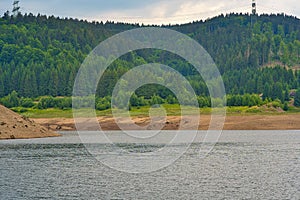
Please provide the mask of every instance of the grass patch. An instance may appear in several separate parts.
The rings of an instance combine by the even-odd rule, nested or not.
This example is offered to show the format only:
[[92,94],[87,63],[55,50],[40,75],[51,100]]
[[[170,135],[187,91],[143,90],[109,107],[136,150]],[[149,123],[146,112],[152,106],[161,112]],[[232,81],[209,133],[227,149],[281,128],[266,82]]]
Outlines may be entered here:
[[66,110],[58,109],[44,109],[44,110],[28,108],[26,112],[20,113],[21,114],[26,117],[33,118],[72,118],[73,116],[73,114],[72,109],[64,109]]
[[252,107],[246,110],[245,112],[248,113],[254,113],[255,114],[262,113],[262,110],[257,106],[253,106],[255,107]]
[[[187,114],[192,115],[198,114],[199,109],[193,107],[176,105],[172,104],[165,104],[158,108],[151,108],[150,106],[136,107],[132,107],[129,114],[133,117],[139,117],[149,116],[150,107],[155,115],[159,115],[164,112],[160,109],[165,109],[166,114],[169,116],[182,116],[181,108],[185,110]],[[26,117],[33,118],[73,118],[73,109],[56,109],[56,108],[40,110],[41,109],[26,108],[18,107],[16,108],[12,108],[12,110]],[[226,115],[266,115],[283,114],[287,114],[300,113],[300,108],[294,107],[289,107],[289,111],[280,113],[275,110],[277,109],[273,109],[266,107],[258,107],[256,106],[252,107],[242,106],[240,107],[226,107]],[[200,108],[200,114],[209,115],[213,110],[215,114],[219,112],[222,113],[223,109],[221,108]],[[112,116],[112,109],[101,111],[96,110],[96,114],[98,117],[103,116],[109,117]],[[90,113],[85,109],[80,109],[79,112],[84,116],[85,113]]]
[[289,111],[288,109],[287,113],[300,113],[300,107],[289,106]]
[[235,106],[231,107],[228,107],[226,108],[227,114],[242,114],[246,112],[249,108],[248,106]]
[[[130,115],[133,116],[137,117],[138,116],[149,116],[149,113],[151,109],[151,114],[153,114],[157,116],[161,115],[164,113],[163,110],[165,110],[165,112],[168,116],[181,116],[181,108],[185,110],[185,113],[190,114],[197,114],[198,110],[199,111],[197,108],[186,106],[181,106],[177,104],[166,104],[162,105],[160,107],[154,108],[150,106],[136,107],[132,107],[130,111]],[[126,111],[124,110],[123,112],[125,113]],[[101,113],[99,114],[104,114],[102,113]]]

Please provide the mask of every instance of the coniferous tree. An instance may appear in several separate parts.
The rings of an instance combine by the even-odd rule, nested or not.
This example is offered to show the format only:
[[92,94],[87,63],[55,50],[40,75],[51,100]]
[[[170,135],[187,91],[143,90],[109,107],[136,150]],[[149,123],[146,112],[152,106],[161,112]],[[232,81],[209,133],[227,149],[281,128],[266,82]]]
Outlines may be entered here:
[[296,91],[294,101],[294,105],[300,107],[300,88]]

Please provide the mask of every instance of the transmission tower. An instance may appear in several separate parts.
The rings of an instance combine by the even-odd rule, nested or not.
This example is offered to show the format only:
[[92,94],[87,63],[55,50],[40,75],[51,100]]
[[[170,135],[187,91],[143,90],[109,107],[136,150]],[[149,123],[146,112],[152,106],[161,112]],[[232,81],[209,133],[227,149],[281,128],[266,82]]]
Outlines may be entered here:
[[21,1],[14,1],[13,4],[13,8],[12,13],[13,11],[13,16],[15,17],[20,13],[19,9],[20,10],[19,2]]
[[257,13],[256,4],[256,0],[252,0],[252,15],[256,15]]
[[253,28],[253,26],[256,21],[257,15],[256,0],[252,0],[252,13],[250,17],[251,17],[251,25]]

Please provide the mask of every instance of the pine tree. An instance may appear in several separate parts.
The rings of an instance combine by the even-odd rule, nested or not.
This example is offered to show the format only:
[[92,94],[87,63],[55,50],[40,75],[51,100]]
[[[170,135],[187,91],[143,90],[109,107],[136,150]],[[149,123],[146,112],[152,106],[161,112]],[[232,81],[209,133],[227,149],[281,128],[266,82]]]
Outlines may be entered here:
[[300,89],[299,87],[295,94],[294,103],[295,106],[300,107]]

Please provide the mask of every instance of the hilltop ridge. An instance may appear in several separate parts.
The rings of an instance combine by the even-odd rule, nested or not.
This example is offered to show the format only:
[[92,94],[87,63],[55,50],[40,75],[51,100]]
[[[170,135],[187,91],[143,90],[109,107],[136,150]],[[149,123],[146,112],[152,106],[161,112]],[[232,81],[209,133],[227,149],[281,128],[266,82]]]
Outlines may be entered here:
[[[63,19],[52,16],[26,14],[19,15],[15,18],[5,15],[0,20],[0,102],[7,107],[33,107],[35,103],[46,99],[50,107],[69,108],[70,98],[64,102],[60,99],[56,101],[52,98],[41,98],[46,96],[57,97],[68,97],[72,96],[74,81],[79,68],[86,57],[98,44],[111,36],[126,30],[143,27],[137,24],[133,24],[109,22],[88,22],[83,20],[67,18]],[[258,95],[263,101],[270,102],[279,99],[282,104],[290,104],[293,92],[300,89],[300,74],[298,70],[300,65],[300,22],[298,18],[281,14],[264,15],[232,14],[222,15],[203,21],[196,21],[192,23],[180,25],[161,26],[161,27],[176,30],[189,36],[201,44],[214,60],[222,76],[227,95],[237,97],[233,105],[245,105],[239,96],[250,94]],[[179,56],[168,52],[152,49],[144,49],[136,51],[129,52],[112,63],[100,79],[96,93],[97,97],[109,99],[119,78],[134,67],[149,63],[161,63],[174,69],[187,78],[194,90],[197,96],[207,99],[210,95],[205,82],[196,70],[187,62]],[[149,100],[156,95],[164,99],[168,98],[173,102],[174,95],[167,88],[155,85],[148,86],[137,89],[136,95]],[[16,96],[20,97],[20,102],[9,100]],[[108,108],[104,103],[100,101],[99,108]],[[40,108],[44,108],[43,104]]]

